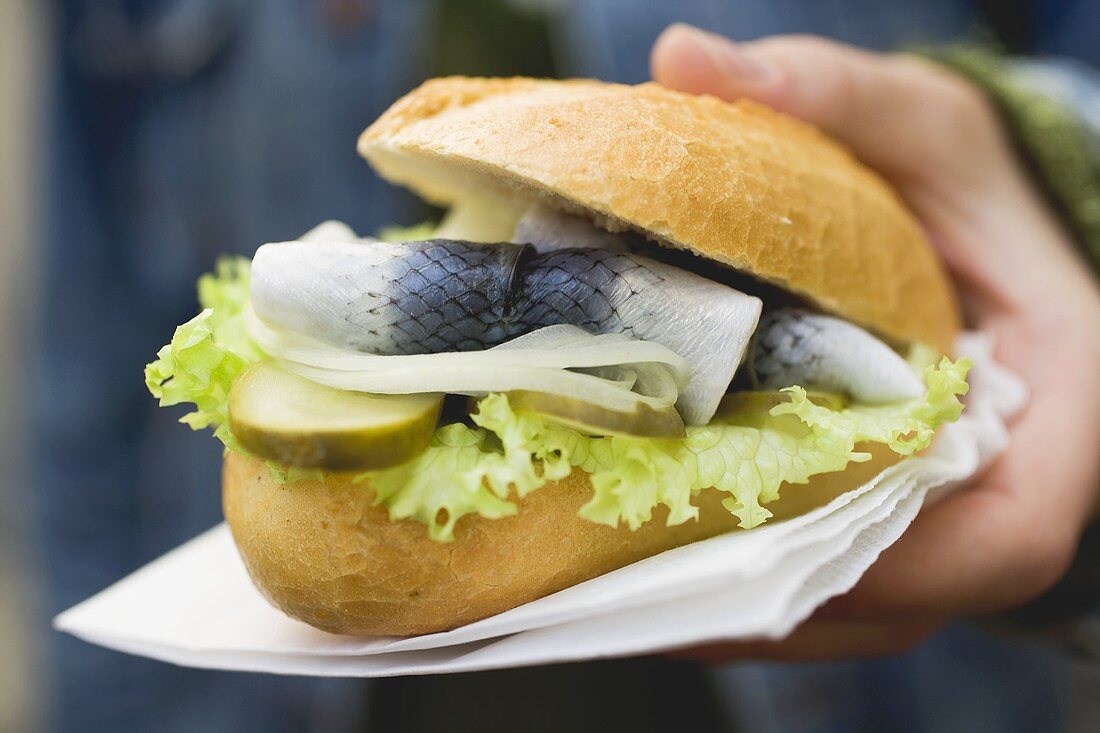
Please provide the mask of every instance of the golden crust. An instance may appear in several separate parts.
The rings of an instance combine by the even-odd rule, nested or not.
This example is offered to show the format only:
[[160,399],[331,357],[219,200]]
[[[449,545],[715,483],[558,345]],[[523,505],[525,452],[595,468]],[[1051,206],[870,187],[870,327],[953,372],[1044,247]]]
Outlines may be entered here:
[[541,199],[568,210],[584,210],[611,228],[636,228],[662,244],[688,249],[806,297],[816,305],[902,343],[925,342],[948,353],[961,324],[957,305],[947,278],[921,229],[889,186],[837,144],[811,126],[747,100],[729,103],[707,96],[690,96],[652,84],[628,86],[589,81],[446,78],[429,81],[397,102],[361,135],[358,149],[385,178],[411,188],[437,204],[448,205],[474,195],[495,194],[506,198]]
[[[263,462],[231,452],[226,458],[223,473],[223,510],[242,558],[255,585],[275,606],[297,619],[333,633],[380,635],[416,635],[453,628],[509,609],[663,551],[734,529],[737,521],[720,504],[722,493],[708,489],[699,495],[700,521],[666,528],[662,509],[640,530],[614,529],[581,519],[577,511],[592,495],[587,475],[578,470],[564,480],[551,483],[520,500],[516,516],[494,520],[468,515],[457,522],[455,542],[441,543],[430,540],[425,525],[412,521],[391,521],[384,509],[372,506],[373,490],[342,477],[279,485]],[[784,487],[780,500],[769,505],[777,520],[803,513],[868,480],[899,457],[878,447],[872,462],[851,465],[846,471],[817,477],[807,485]]]

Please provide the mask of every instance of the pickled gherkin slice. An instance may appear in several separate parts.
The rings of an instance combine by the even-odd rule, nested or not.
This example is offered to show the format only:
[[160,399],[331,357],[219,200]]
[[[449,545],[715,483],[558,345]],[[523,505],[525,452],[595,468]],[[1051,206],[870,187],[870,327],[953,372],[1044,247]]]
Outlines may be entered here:
[[676,438],[685,436],[684,422],[673,406],[659,409],[642,404],[636,410],[627,412],[610,409],[577,399],[533,391],[512,391],[507,393],[510,405],[518,412],[535,413],[551,422],[591,435],[612,435],[657,438]]
[[271,362],[259,362],[246,369],[232,385],[228,415],[234,433],[243,446],[256,455],[283,465],[338,471],[361,471],[387,468],[403,463],[423,451],[430,443],[439,418],[443,398],[440,394],[380,395],[341,390],[321,385],[281,369]]

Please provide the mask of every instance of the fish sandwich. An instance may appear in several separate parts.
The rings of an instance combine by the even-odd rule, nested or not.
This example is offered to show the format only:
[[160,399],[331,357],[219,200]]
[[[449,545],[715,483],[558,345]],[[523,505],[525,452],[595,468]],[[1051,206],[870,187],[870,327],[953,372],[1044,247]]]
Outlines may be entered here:
[[814,128],[747,100],[734,103],[676,93],[653,84],[626,86],[590,81],[449,78],[430,81],[397,102],[362,134],[358,148],[379,174],[447,210],[440,223],[361,236],[343,224],[328,221],[295,241],[265,244],[251,260],[227,259],[198,283],[203,312],[181,327],[146,370],[146,384],[163,405],[194,404],[184,423],[212,430],[225,445],[223,510],[245,565],[259,591],[290,616],[335,633],[413,635],[450,629],[520,605],[677,546],[789,518],[824,504],[929,445],[939,426],[960,416],[967,364],[949,357],[961,321],[949,281],[918,224],[883,180]]

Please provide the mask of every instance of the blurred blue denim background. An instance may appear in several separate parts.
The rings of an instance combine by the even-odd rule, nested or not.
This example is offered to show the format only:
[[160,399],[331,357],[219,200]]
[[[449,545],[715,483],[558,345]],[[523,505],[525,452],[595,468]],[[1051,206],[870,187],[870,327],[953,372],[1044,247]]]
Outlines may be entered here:
[[[37,148],[44,183],[39,208],[37,338],[21,372],[32,376],[25,399],[31,442],[26,482],[7,499],[29,505],[44,618],[81,600],[220,520],[219,444],[175,423],[180,411],[158,410],[142,384],[141,367],[196,308],[193,284],[221,252],[249,253],[262,242],[294,237],[325,218],[343,219],[362,232],[422,219],[426,212],[409,196],[379,181],[353,151],[357,133],[398,97],[432,73],[555,73],[638,83],[648,77],[648,48],[665,25],[682,20],[739,39],[784,32],[816,32],[877,49],[956,39],[983,26],[1020,54],[1056,54],[1100,66],[1100,2],[1093,0],[977,2],[966,0],[466,0],[73,0],[50,2],[45,47],[45,126]],[[615,706],[639,702],[668,708],[632,723],[640,731],[685,724],[757,731],[1033,731],[1066,728],[1100,704],[1074,688],[1099,679],[1051,649],[1004,640],[973,629],[955,628],[903,658],[864,663],[730,666],[712,672],[650,660],[412,681],[311,680],[182,669],[111,652],[47,632],[43,624],[35,628],[46,681],[44,726],[59,731],[389,730],[402,721],[459,730],[557,729],[596,730],[615,723]],[[601,711],[569,719],[585,678],[601,693],[584,704]],[[494,717],[503,695],[530,702],[504,719]],[[439,718],[411,712],[435,704]],[[670,675],[683,683],[667,696]]]

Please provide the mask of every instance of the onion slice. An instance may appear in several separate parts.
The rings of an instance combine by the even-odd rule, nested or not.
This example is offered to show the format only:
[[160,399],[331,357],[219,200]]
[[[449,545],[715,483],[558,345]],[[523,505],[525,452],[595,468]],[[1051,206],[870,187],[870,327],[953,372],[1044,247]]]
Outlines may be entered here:
[[435,392],[476,396],[496,392],[527,390],[572,397],[613,410],[628,411],[643,405],[658,409],[674,405],[681,390],[692,377],[692,365],[667,347],[619,334],[594,335],[574,325],[557,325],[543,328],[487,350],[420,355],[381,356],[344,350],[299,333],[272,328],[250,311],[247,324],[254,340],[286,370],[324,385],[347,390],[385,394],[405,394]]

